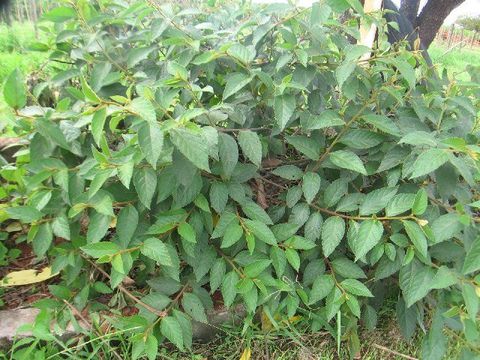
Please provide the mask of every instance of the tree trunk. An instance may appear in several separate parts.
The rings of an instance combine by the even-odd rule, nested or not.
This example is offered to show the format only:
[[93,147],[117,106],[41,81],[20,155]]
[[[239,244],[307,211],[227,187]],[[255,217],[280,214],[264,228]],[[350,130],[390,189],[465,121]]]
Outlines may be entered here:
[[452,23],[451,28],[448,38],[448,42],[447,47],[449,49],[451,48],[454,36],[454,34],[455,24],[453,24]]
[[31,23],[31,19],[30,8],[28,4],[27,5],[27,0],[24,0],[23,3],[26,17],[29,23],[30,21]]
[[475,31],[473,35],[472,41],[471,42],[471,46],[469,47],[473,48],[476,42],[477,32]]
[[419,9],[420,1],[421,0],[402,0],[401,4],[400,11],[410,22],[415,29],[416,26],[416,22]]
[[424,46],[428,48],[434,39],[445,19],[451,12],[454,9],[464,2],[464,0],[430,0],[424,7],[417,19],[416,25],[419,30],[419,35]]

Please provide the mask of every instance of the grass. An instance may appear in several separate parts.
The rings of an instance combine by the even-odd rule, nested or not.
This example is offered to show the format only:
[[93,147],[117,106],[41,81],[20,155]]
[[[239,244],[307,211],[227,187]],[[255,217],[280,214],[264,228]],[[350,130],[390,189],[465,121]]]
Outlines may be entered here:
[[[258,331],[250,334],[249,339],[241,335],[239,329],[227,329],[217,335],[214,341],[209,343],[194,343],[191,351],[181,352],[169,344],[161,344],[157,359],[172,360],[277,360],[325,360],[350,359],[347,343],[343,342],[338,353],[334,338],[324,332],[298,334],[294,337],[269,333],[262,333]],[[38,351],[44,352],[47,359],[59,359],[64,358],[82,360],[91,359],[114,360],[131,358],[131,343],[125,334],[118,333],[108,335],[101,338],[90,334],[83,336],[78,336],[64,343],[56,342],[40,342],[32,339],[35,348],[30,355],[34,355]],[[416,359],[421,358],[421,348],[422,334],[420,330],[411,341],[404,341],[390,312],[382,321],[378,329],[369,332],[363,331],[360,339],[361,349],[355,359],[370,360],[393,360]],[[451,341],[445,359],[461,359],[460,347],[457,342]],[[12,347],[17,357],[27,351],[27,345],[19,343]],[[4,353],[0,352],[0,360],[9,359],[11,354],[9,350]],[[250,351],[251,357],[241,357],[246,351]]]
[[469,81],[470,77],[465,70],[468,65],[480,66],[480,48],[454,48],[449,50],[446,45],[435,42],[430,47],[428,50],[433,62],[441,73],[445,68],[452,79],[464,81]]
[[[26,77],[35,70],[39,68],[41,64],[45,62],[48,57],[47,53],[31,51],[28,48],[37,41],[33,24],[29,23],[14,23],[10,26],[0,23],[0,87],[6,78],[15,68],[19,68]],[[0,112],[5,105],[3,96],[0,96]]]
[[26,74],[38,68],[40,64],[46,60],[48,56],[46,53],[31,51],[28,49],[33,43],[38,41],[35,36],[35,32],[33,24],[29,23],[13,23],[10,27],[4,24],[0,25],[0,64],[2,65],[0,68],[0,82],[2,82],[9,73],[17,67],[21,69]]

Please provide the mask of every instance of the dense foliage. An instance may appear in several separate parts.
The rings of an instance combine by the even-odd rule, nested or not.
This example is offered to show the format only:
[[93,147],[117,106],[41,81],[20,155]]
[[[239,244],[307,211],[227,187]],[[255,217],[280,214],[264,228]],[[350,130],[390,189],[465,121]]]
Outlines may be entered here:
[[[51,339],[48,323],[53,315],[62,327],[78,312],[105,312],[108,308],[97,299],[103,294],[110,294],[110,310],[132,304],[140,310],[132,316],[108,316],[115,328],[133,334],[132,358],[145,353],[153,360],[159,342],[167,339],[181,349],[191,347],[192,336],[191,320],[206,322],[206,311],[222,302],[227,308],[241,302],[248,313],[243,330],[248,333],[261,318],[264,331],[275,331],[291,323],[307,332],[325,329],[339,340],[346,340],[353,356],[359,350],[358,326],[374,327],[384,298],[398,298],[397,315],[402,333],[409,339],[417,327],[429,330],[422,349],[424,359],[441,359],[450,333],[460,337],[468,359],[480,346],[477,318],[480,291],[479,178],[479,93],[476,84],[447,83],[424,64],[420,53],[387,43],[383,31],[369,60],[362,57],[371,50],[351,43],[358,37],[358,20],[374,21],[383,29],[385,24],[379,15],[364,15],[358,0],[330,0],[304,10],[281,4],[258,9],[213,5],[200,9],[176,9],[147,0],[130,5],[121,0],[70,1],[46,14],[44,19],[55,24],[52,40],[42,45],[61,66],[55,75],[29,92],[19,71],[12,72],[4,87],[5,100],[13,109],[7,126],[28,142],[14,162],[0,171],[10,202],[0,209],[3,228],[15,232],[16,242],[30,242],[38,259],[47,258],[62,280],[49,288],[55,298],[37,302],[42,311],[36,327],[36,337]],[[58,95],[54,104],[36,100],[49,89]],[[19,221],[27,226],[11,226]]]

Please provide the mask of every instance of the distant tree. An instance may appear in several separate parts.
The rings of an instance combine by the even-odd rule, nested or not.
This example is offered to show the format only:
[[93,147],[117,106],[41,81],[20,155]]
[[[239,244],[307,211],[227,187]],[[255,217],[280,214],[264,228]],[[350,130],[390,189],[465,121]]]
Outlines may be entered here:
[[457,24],[464,28],[464,29],[472,31],[476,33],[480,32],[480,17],[464,17],[458,20],[457,19]]
[[424,46],[428,48],[433,41],[437,33],[447,16],[457,7],[462,4],[465,0],[428,0],[420,13],[419,10],[421,0],[402,0],[400,10],[408,19],[416,30]]
[[472,47],[475,43],[479,33],[480,33],[480,17],[464,17],[460,19],[456,22],[456,23],[465,29],[473,32],[473,36],[471,39],[471,45]]

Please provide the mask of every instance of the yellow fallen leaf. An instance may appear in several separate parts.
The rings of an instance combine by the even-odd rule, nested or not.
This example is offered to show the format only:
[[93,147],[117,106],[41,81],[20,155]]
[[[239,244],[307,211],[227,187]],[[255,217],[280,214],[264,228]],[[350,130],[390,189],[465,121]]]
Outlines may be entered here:
[[248,346],[243,352],[240,358],[240,360],[249,360],[251,357],[251,350]]
[[293,323],[300,321],[302,318],[302,316],[298,315],[294,315],[296,316],[293,316],[288,319],[288,323],[292,324]]
[[266,311],[262,311],[261,316],[261,322],[262,330],[264,331],[268,331],[272,329],[273,327],[273,326],[269,318],[265,312]]
[[52,273],[51,267],[47,267],[40,271],[33,269],[12,272],[6,275],[0,282],[0,287],[18,286],[42,282],[57,275],[59,273]]

